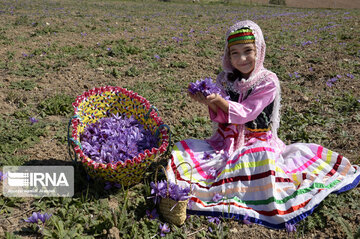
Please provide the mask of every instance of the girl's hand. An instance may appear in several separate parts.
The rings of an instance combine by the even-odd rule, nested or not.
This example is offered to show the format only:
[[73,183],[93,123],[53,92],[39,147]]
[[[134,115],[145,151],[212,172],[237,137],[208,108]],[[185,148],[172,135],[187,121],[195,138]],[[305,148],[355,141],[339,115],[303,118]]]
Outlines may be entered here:
[[206,104],[208,104],[206,98],[202,93],[198,92],[199,93],[193,94],[189,93],[189,96],[194,100],[200,103],[208,105]]
[[212,94],[211,94],[206,97],[206,100],[210,103],[216,103],[216,101],[217,101],[222,97],[219,95],[214,93]]

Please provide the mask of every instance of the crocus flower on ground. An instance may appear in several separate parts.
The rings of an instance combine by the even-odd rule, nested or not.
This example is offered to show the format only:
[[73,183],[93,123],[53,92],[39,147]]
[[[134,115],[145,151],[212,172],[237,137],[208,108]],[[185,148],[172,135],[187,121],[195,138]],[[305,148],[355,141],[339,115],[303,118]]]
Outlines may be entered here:
[[352,74],[348,73],[347,72],[346,76],[351,79],[355,78],[354,77]]
[[217,217],[213,217],[209,216],[207,217],[208,221],[209,222],[217,225],[220,224],[220,219]]
[[339,78],[334,77],[330,79],[326,82],[326,84],[328,87],[332,87],[334,84],[338,79]]
[[285,223],[286,230],[289,232],[287,233],[296,232],[296,225],[294,224],[289,223]]
[[170,232],[170,229],[166,223],[165,222],[162,226],[160,223],[159,227],[160,231],[160,236],[163,237],[165,236],[165,234]]
[[1,171],[0,172],[0,182],[4,180],[5,180],[5,179],[7,175],[5,174]]
[[243,221],[244,224],[248,224],[246,225],[252,224],[249,220],[249,216],[246,214],[245,215]]
[[146,214],[150,220],[155,220],[153,219],[159,218],[159,213],[158,215],[157,211],[155,207],[154,209],[150,211],[151,210],[146,210]]
[[31,216],[27,219],[23,220],[26,222],[32,223],[36,223],[36,225],[39,221],[39,220],[43,223],[44,223],[48,220],[49,220],[52,215],[53,214],[48,214],[46,213],[42,214],[38,212],[33,212],[32,216]]
[[29,118],[31,124],[37,123],[38,121],[36,118],[32,117]]
[[114,187],[119,188],[123,187],[122,186],[121,184],[109,182],[105,182],[104,190],[105,188],[105,190],[109,190]]
[[124,162],[128,159],[132,159],[142,153],[147,149],[150,150],[158,145],[158,141],[156,137],[132,116],[128,118],[124,115],[119,115],[117,114],[110,117],[100,119],[95,123],[88,125],[81,136],[81,142],[84,154],[96,162],[101,163],[111,163]]
[[214,93],[216,94],[220,94],[221,91],[219,87],[214,83],[213,83],[211,78],[206,78],[203,80],[197,80],[196,82],[192,83],[189,84],[188,89],[189,93],[191,94],[195,94],[199,92],[203,94],[205,96],[207,96]]

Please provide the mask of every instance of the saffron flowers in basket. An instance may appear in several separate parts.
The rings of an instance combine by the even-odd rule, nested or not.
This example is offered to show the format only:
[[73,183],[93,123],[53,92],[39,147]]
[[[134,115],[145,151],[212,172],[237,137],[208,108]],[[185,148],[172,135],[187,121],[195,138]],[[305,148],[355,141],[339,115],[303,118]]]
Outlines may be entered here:
[[[191,195],[191,191],[190,187],[181,187],[177,183],[168,182],[168,177],[166,181],[161,181],[157,182],[157,177],[158,169],[157,167],[155,174],[155,182],[151,182],[150,185],[152,189],[151,193],[154,203],[159,206],[160,213],[166,221],[174,224],[178,226],[182,225],[186,218],[186,211],[189,199]],[[166,170],[163,166],[158,166],[162,168],[166,176],[167,177]],[[185,162],[184,162],[181,164],[189,164]],[[181,165],[179,163],[178,167]],[[191,176],[192,178],[192,171]]]
[[221,91],[219,87],[214,83],[213,83],[211,78],[209,77],[210,78],[206,78],[203,80],[198,80],[195,82],[189,84],[188,88],[188,92],[193,95],[199,92],[203,94],[205,97],[209,95],[214,93],[216,94],[220,94]]
[[143,153],[147,149],[151,150],[153,147],[157,147],[158,141],[156,137],[152,135],[151,131],[145,129],[143,125],[132,116],[128,118],[125,115],[113,114],[111,117],[101,118],[96,122],[87,126],[81,136],[81,141],[84,154],[91,158],[98,163],[111,163],[124,162],[128,159],[136,157],[139,153]]
[[[164,180],[156,183],[152,182],[150,184],[151,189],[152,187],[151,193],[153,200],[155,204],[159,204],[162,198],[169,198],[173,200],[178,202],[180,201],[184,201],[189,199],[190,188],[188,187],[183,188],[176,184],[170,182],[168,187],[168,183]],[[174,207],[176,206],[175,204]]]

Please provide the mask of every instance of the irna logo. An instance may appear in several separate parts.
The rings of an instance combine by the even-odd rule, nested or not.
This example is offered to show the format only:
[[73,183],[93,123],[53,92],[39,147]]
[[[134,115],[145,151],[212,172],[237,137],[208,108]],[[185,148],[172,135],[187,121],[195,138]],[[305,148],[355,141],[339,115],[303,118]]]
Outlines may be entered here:
[[74,170],[73,166],[64,166],[53,165],[49,166],[4,166],[3,170],[7,176],[4,181],[3,186],[3,195],[7,197],[45,197],[72,197],[74,194]]
[[64,173],[45,173],[41,172],[41,173],[37,172],[25,173],[16,173],[8,172],[8,185],[11,186],[17,186],[24,187],[29,186],[33,187],[44,186],[46,187],[51,186],[69,186],[69,184]]

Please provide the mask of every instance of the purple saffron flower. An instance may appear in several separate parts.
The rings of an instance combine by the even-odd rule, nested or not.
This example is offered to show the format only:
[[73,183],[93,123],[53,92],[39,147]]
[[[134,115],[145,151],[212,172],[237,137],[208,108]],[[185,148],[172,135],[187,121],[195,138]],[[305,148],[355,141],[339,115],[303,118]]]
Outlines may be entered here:
[[151,192],[153,199],[154,203],[157,204],[160,202],[161,198],[165,198],[166,197],[167,189],[167,185],[166,181],[161,181],[156,184],[153,182],[150,183],[150,187],[152,188]]
[[7,175],[5,174],[1,171],[0,172],[0,181],[6,180],[5,179]]
[[160,223],[159,227],[160,231],[160,236],[163,237],[165,236],[165,234],[170,232],[170,229],[166,223],[165,222],[162,226]]
[[22,56],[26,58],[27,57],[29,56],[25,53],[22,53]]
[[154,209],[150,211],[151,210],[146,210],[146,213],[148,217],[150,220],[154,220],[158,218],[159,218],[159,213],[158,215],[157,211],[155,207]]
[[117,183],[113,183],[108,181],[106,182],[105,183],[104,189],[107,190],[109,190],[114,187],[119,188],[117,189],[122,188],[122,185]]
[[48,220],[49,220],[52,215],[53,214],[46,214],[48,213],[42,214],[38,212],[33,212],[32,216],[27,219],[24,219],[25,222],[34,223],[36,223],[37,224],[39,220],[43,223],[44,223]]
[[328,87],[332,87],[334,84],[338,79],[335,77],[334,77],[330,79],[326,82],[326,84]]
[[212,201],[217,202],[219,202],[223,197],[224,196],[218,193],[217,193],[213,196]]
[[217,173],[215,168],[213,167],[211,167],[208,171],[208,175],[210,175],[214,177],[215,177]]
[[360,103],[360,99],[356,100]]
[[354,76],[352,74],[348,73],[347,72],[346,76],[351,79],[354,79]]
[[309,71],[311,71],[312,73],[313,69],[312,66],[311,68],[310,66]]
[[44,223],[48,220],[49,220],[52,215],[53,214],[49,214],[45,213],[43,214],[39,214],[38,217],[42,223]]
[[297,78],[301,77],[298,72],[294,72],[294,76]]
[[154,57],[158,60],[160,60],[161,59],[159,55],[155,54]]
[[296,232],[296,224],[286,223],[285,222],[286,231],[287,229],[288,233]]
[[38,122],[38,120],[34,117],[30,117],[29,119],[32,125],[33,124],[34,124]]
[[211,78],[206,78],[203,80],[197,80],[196,82],[192,83],[189,84],[188,89],[189,93],[194,94],[195,94],[198,92],[202,93],[205,97],[209,95],[214,93],[216,94],[220,94],[221,90],[220,89],[216,84],[217,83],[213,83]]
[[312,41],[306,41],[301,43],[303,47],[304,46],[312,44]]
[[204,154],[202,160],[209,160],[213,158],[211,154],[207,152],[204,152]]
[[124,162],[128,159],[131,159],[142,153],[147,149],[152,150],[150,149],[158,147],[158,139],[148,130],[144,129],[143,125],[132,116],[128,118],[126,115],[112,115],[111,117],[103,118],[96,122],[87,126],[81,136],[81,142],[84,154],[98,163],[111,163]]
[[249,218],[248,214],[245,214],[243,221],[243,223],[247,225],[252,224],[249,220]]
[[190,189],[189,187],[183,188],[176,184],[172,183],[170,183],[169,188],[169,197],[174,200],[177,201],[183,201],[188,199],[189,197]]
[[105,182],[104,190],[105,188],[105,190],[109,190],[113,187],[112,186],[111,182]]
[[329,81],[327,81],[326,84],[328,87],[332,87],[333,85],[333,83]]
[[209,223],[212,223],[218,225],[220,224],[220,219],[218,217],[214,217],[208,216],[207,218]]

